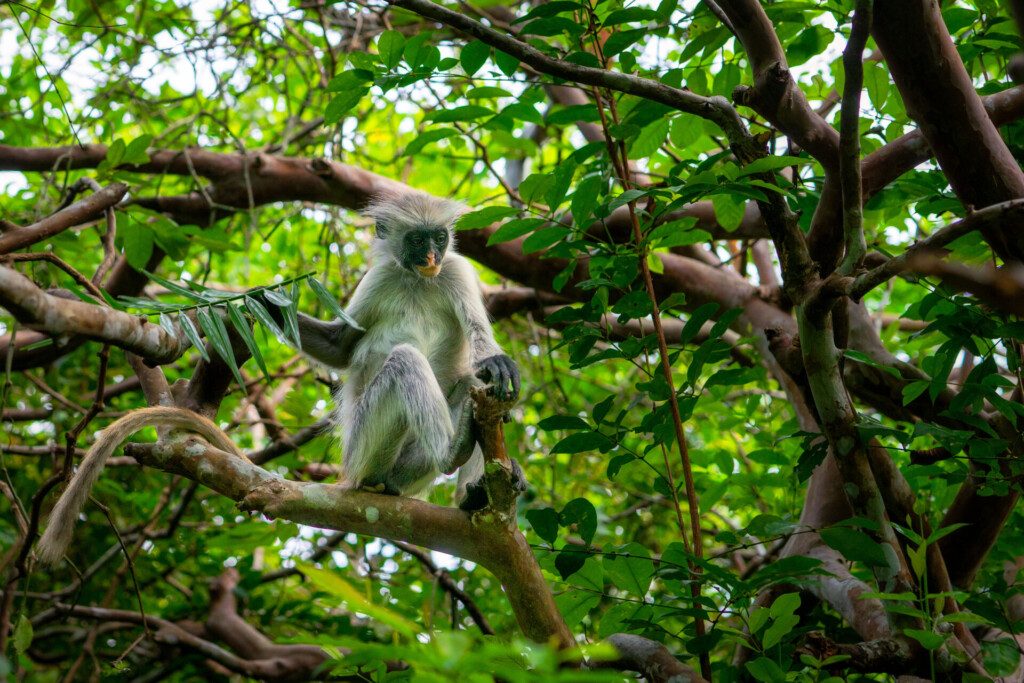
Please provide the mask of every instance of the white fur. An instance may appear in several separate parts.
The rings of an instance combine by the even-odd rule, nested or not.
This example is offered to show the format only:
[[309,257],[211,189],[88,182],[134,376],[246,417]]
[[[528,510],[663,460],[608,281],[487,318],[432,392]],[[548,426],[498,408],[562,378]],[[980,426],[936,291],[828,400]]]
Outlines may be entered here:
[[353,349],[349,377],[340,394],[338,417],[344,436],[343,470],[349,483],[357,486],[391,476],[404,494],[420,486],[409,480],[428,481],[448,469],[452,459],[453,417],[464,409],[469,387],[480,383],[474,378],[475,362],[502,352],[494,339],[476,272],[468,261],[449,247],[438,275],[430,279],[401,267],[401,238],[407,230],[419,227],[440,227],[451,230],[451,224],[465,208],[460,204],[419,194],[379,198],[365,212],[377,220],[379,238],[375,241],[373,265],[357,288],[346,311],[367,331]]

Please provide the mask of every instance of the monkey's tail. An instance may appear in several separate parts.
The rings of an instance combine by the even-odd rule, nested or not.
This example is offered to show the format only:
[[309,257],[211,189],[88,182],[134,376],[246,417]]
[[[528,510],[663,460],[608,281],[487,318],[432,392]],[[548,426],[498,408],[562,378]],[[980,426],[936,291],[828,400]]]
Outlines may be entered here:
[[72,538],[74,525],[84,505],[108,458],[124,440],[141,428],[147,426],[162,426],[196,432],[205,438],[218,448],[241,456],[241,453],[228,436],[213,422],[200,414],[182,408],[157,406],[136,410],[115,421],[102,431],[84,457],[70,483],[53,508],[46,529],[37,546],[36,555],[44,565],[54,565],[63,557]]

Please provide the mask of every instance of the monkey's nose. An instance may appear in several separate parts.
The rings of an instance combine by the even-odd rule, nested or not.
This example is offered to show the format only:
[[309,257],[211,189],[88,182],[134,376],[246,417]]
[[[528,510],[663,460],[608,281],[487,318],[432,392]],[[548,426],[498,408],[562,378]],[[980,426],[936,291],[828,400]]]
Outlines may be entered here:
[[429,277],[435,277],[440,271],[440,266],[436,254],[433,252],[429,252],[427,256],[425,265],[418,265],[417,269],[422,276]]

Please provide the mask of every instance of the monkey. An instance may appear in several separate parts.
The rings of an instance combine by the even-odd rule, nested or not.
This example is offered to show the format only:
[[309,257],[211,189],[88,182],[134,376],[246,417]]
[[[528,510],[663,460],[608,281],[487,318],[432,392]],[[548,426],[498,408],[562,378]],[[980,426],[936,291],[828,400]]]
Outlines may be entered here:
[[[335,419],[342,433],[342,479],[348,485],[394,495],[421,496],[440,473],[450,473],[461,466],[456,498],[464,509],[479,509],[487,502],[480,494],[483,458],[473,431],[471,388],[489,383],[496,398],[514,401],[521,388],[517,366],[502,350],[494,338],[475,269],[455,248],[453,223],[466,210],[463,204],[418,193],[378,195],[363,212],[376,223],[371,266],[356,288],[345,311],[359,326],[339,320],[327,323],[303,314],[298,315],[299,339],[303,353],[329,367],[349,370],[339,393]],[[526,487],[517,464],[513,469],[519,487]],[[277,317],[282,313],[272,303],[267,310]]]
[[[346,312],[359,326],[340,320],[327,323],[301,313],[297,318],[302,352],[330,367],[348,370],[349,377],[342,387],[336,418],[343,432],[342,480],[355,488],[365,488],[392,495],[421,495],[440,474],[459,470],[457,499],[464,510],[480,509],[487,503],[482,481],[484,460],[473,429],[471,389],[488,383],[499,400],[516,400],[521,387],[518,368],[494,340],[475,269],[454,248],[453,222],[465,210],[463,204],[415,193],[378,196],[364,212],[376,222],[372,266],[356,288]],[[226,434],[210,420],[192,411],[171,407],[153,407],[136,410],[111,424],[99,435],[52,512],[36,551],[43,564],[56,564],[65,553],[79,515],[109,456],[125,438],[144,426],[164,426],[196,432],[222,450],[245,457]],[[284,320],[280,309],[266,298],[256,295],[276,320]],[[513,460],[513,475],[520,489],[526,488],[522,471]]]
[[77,471],[51,512],[47,526],[37,546],[36,555],[44,565],[55,565],[64,555],[72,537],[74,526],[84,505],[108,458],[121,443],[133,433],[146,426],[162,426],[196,432],[216,447],[239,457],[245,457],[231,439],[211,420],[193,411],[175,407],[156,406],[135,410],[112,423],[101,432],[82,460]]

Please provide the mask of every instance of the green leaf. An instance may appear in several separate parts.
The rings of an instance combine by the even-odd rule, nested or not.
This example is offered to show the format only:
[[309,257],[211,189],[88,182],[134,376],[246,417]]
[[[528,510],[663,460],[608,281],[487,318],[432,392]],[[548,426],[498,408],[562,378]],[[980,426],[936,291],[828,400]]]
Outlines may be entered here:
[[405,37],[399,31],[393,30],[386,30],[379,37],[377,43],[377,49],[383,63],[389,70],[398,65],[402,59],[405,42]]
[[331,124],[338,123],[344,116],[347,113],[358,104],[367,91],[367,88],[356,88],[351,90],[343,92],[331,99],[324,111],[324,119],[326,123]]
[[647,36],[647,31],[643,29],[616,32],[605,42],[603,51],[606,58],[613,57]]
[[479,40],[473,40],[465,45],[460,52],[460,62],[466,74],[472,76],[482,67],[490,55],[491,49],[489,45]]
[[589,224],[595,208],[598,204],[605,186],[603,177],[595,174],[584,177],[577,185],[571,199],[570,208],[574,221],[577,226],[583,227]]
[[126,152],[126,146],[123,140],[119,138],[114,140],[108,148],[105,159],[111,169],[121,164]]
[[876,61],[865,61],[863,78],[870,102],[876,110],[881,110],[887,100],[890,88],[889,74],[885,66]]
[[657,227],[647,236],[653,248],[668,248],[698,244],[711,241],[711,235],[707,232],[694,227],[698,221],[694,218],[688,217],[668,222]]
[[610,447],[612,443],[608,437],[598,432],[588,431],[569,435],[561,440],[552,448],[551,453],[554,454],[563,453],[572,454],[594,450],[598,450]]
[[34,635],[34,630],[31,622],[25,613],[21,613],[18,618],[14,630],[12,640],[16,653],[23,655],[31,645]]
[[761,656],[745,664],[745,668],[755,679],[764,683],[784,683],[786,680],[786,674],[774,661],[765,656]]
[[717,222],[728,232],[733,232],[739,227],[745,214],[746,203],[744,198],[735,194],[719,193],[711,196],[712,204]]
[[654,572],[654,566],[651,560],[649,551],[643,546],[634,542],[613,550],[613,554],[606,555],[603,562],[605,572],[614,584],[619,588],[637,597],[642,598],[646,595]]
[[637,22],[647,22],[657,20],[660,14],[657,11],[643,7],[631,7],[613,11],[601,22],[604,27],[626,23]]
[[534,20],[523,26],[521,30],[521,35],[533,35],[546,37],[557,36],[564,34],[571,36],[578,36],[584,32],[585,28],[575,21],[565,17],[549,17]]
[[327,92],[346,92],[356,89],[365,89],[365,85],[373,81],[373,72],[365,69],[352,69],[341,73],[330,80],[327,87]]
[[553,174],[553,182],[546,192],[545,199],[549,208],[553,210],[560,206],[564,201],[572,182],[576,169],[576,164],[570,159],[562,162],[558,166]]
[[752,661],[748,661],[745,666],[746,670],[756,679],[765,683],[784,683],[785,679],[785,672],[780,669],[772,660],[765,656],[761,656]]
[[938,634],[930,631],[915,629],[904,629],[903,633],[919,642],[926,650],[935,650],[941,647],[949,635]]
[[232,351],[229,335],[222,319],[208,307],[202,307],[197,310],[197,316],[199,324],[206,336],[215,351],[228,366],[239,386],[245,387],[245,382],[241,375]]
[[494,115],[494,112],[489,108],[479,105],[463,105],[448,109],[439,109],[429,113],[423,119],[437,122],[467,122]]
[[300,572],[317,588],[338,599],[341,605],[350,611],[364,614],[376,621],[387,626],[407,639],[415,639],[420,630],[418,626],[399,613],[390,609],[386,605],[378,604],[368,597],[368,592],[349,583],[338,571],[319,568],[310,562],[300,561],[296,565]]
[[591,425],[581,418],[573,415],[554,415],[543,419],[536,425],[539,429],[547,431],[562,430],[590,429]]
[[629,146],[628,155],[630,159],[640,159],[648,157],[658,151],[668,135],[670,123],[667,118],[662,118],[643,128],[638,136],[634,138]]
[[552,226],[537,230],[523,241],[522,246],[522,250],[524,254],[528,254],[543,250],[557,243],[572,233],[569,229],[561,226]]
[[286,341],[286,337],[284,333],[278,325],[269,314],[263,304],[247,295],[244,299],[244,304],[247,311],[251,314],[277,337],[282,341]]
[[828,546],[840,552],[849,560],[862,562],[871,566],[885,567],[889,564],[887,557],[880,544],[862,531],[846,527],[831,527],[820,531],[821,538]]
[[122,212],[117,212],[117,236],[121,242],[127,262],[135,269],[141,271],[145,269],[151,257],[154,244],[154,235],[152,230],[144,223],[133,218]]
[[477,210],[466,213],[459,217],[455,224],[455,229],[459,231],[477,229],[488,227],[494,223],[508,217],[519,213],[519,209],[506,206],[487,206]]
[[600,114],[596,106],[592,104],[586,104],[582,105],[573,105],[550,110],[546,116],[546,120],[549,125],[563,125],[574,124],[578,122],[598,122],[600,119]]
[[582,9],[581,3],[568,0],[553,0],[539,4],[522,17],[515,19],[512,23],[513,25],[528,21],[540,17],[547,17],[565,13],[571,13]]
[[494,86],[480,86],[471,89],[464,94],[467,100],[482,99],[509,98],[513,96],[511,92],[500,87]]
[[636,189],[633,189],[623,192],[610,201],[608,207],[609,211],[613,211],[618,208],[636,200],[646,195],[648,191]]
[[806,164],[810,160],[803,158],[794,156],[784,155],[782,156],[769,156],[754,160],[740,169],[740,175],[748,175],[769,172],[792,166],[796,166]]
[[982,662],[987,673],[994,677],[1003,677],[1010,676],[1019,668],[1021,657],[1020,648],[1014,639],[1009,637],[1003,637],[993,641],[982,641]]
[[799,622],[799,617],[795,615],[790,614],[776,618],[771,625],[765,631],[762,637],[762,647],[766,650],[780,643],[784,637],[792,632]]
[[902,391],[902,402],[904,406],[908,405],[929,389],[930,382],[922,380],[915,380],[903,386]]
[[539,227],[548,223],[547,219],[532,217],[528,218],[516,219],[507,222],[492,234],[488,240],[488,246],[510,241],[529,233]]
[[770,615],[769,610],[763,607],[756,607],[748,619],[748,628],[750,633],[755,634],[757,633],[768,623]]
[[160,277],[153,273],[144,270],[143,273],[153,281],[171,291],[185,297],[194,302],[204,302],[203,298],[191,290],[171,281]]
[[671,120],[669,134],[673,146],[678,149],[684,149],[698,140],[703,133],[703,128],[699,122],[695,117],[680,116]]
[[528,510],[525,515],[527,520],[537,535],[549,544],[553,543],[557,538],[559,525],[557,512],[553,508],[547,507],[546,508],[534,509]]
[[571,549],[559,553],[556,557],[555,562],[555,567],[564,581],[577,572],[582,569],[587,559],[587,555],[581,552]]
[[403,152],[403,156],[409,157],[417,154],[429,144],[448,138],[460,135],[459,131],[449,128],[436,128],[424,132],[418,136],[408,144]]
[[270,302],[278,306],[281,310],[285,335],[291,344],[297,348],[301,348],[301,339],[298,327],[297,314],[297,301],[279,291],[271,289],[266,289],[262,292]]
[[205,361],[209,362],[210,358],[205,345],[195,325],[189,316],[184,313],[180,313],[177,318],[179,324],[186,336]]
[[226,305],[229,319],[236,332],[240,337],[267,381],[270,382],[270,375],[260,349],[252,333],[250,326],[237,306],[229,302]]
[[519,64],[519,59],[500,50],[495,50],[494,60],[500,71],[507,76],[512,76],[518,68]]
[[600,595],[586,591],[578,590],[567,590],[554,598],[567,624],[578,624],[586,617],[588,613],[600,604]]
[[143,134],[127,145],[123,156],[122,163],[127,164],[143,164],[149,161],[148,148],[151,143],[153,135]]
[[521,198],[528,204],[532,204],[540,199],[544,197],[555,181],[553,175],[549,173],[532,173],[520,183],[518,190]]
[[332,315],[341,320],[351,327],[361,331],[365,329],[358,322],[344,311],[335,297],[314,277],[309,277],[306,281],[319,300]]
[[584,498],[576,498],[565,505],[559,515],[559,522],[561,526],[566,527],[575,524],[579,533],[585,544],[590,545],[597,528],[597,513],[592,503]]

